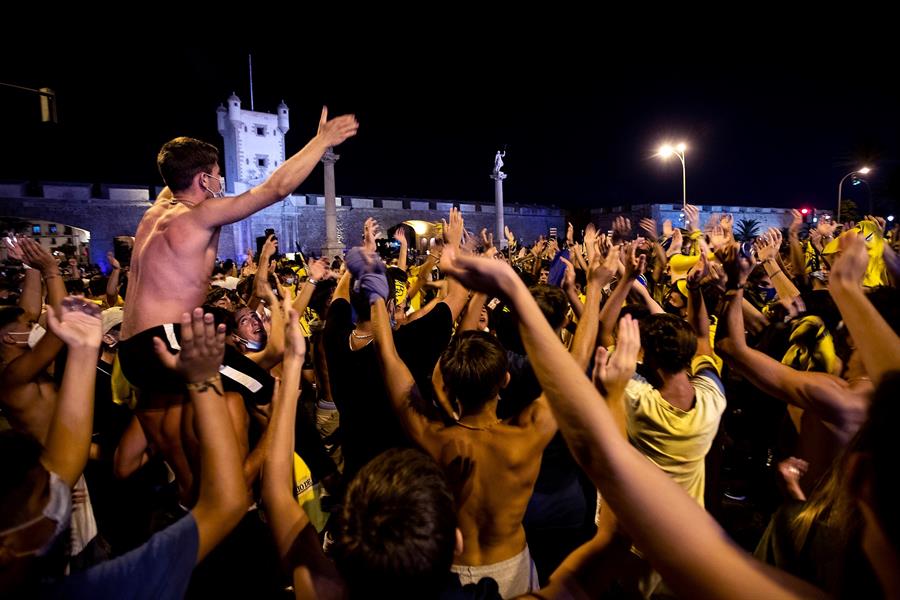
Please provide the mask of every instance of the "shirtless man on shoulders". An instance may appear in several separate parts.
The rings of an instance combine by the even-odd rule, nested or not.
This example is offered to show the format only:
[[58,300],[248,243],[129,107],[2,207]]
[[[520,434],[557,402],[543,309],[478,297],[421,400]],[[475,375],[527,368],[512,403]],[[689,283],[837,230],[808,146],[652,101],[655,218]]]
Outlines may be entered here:
[[[218,151],[212,145],[187,137],[177,138],[163,145],[157,160],[160,172],[167,187],[152,207],[146,212],[137,229],[132,257],[128,296],[121,333],[119,358],[124,376],[140,391],[138,415],[150,443],[161,451],[175,472],[182,502],[189,505],[195,498],[194,469],[187,458],[198,454],[183,447],[182,436],[188,445],[195,439],[189,426],[191,417],[189,405],[182,411],[187,396],[182,382],[169,373],[154,354],[153,338],[159,337],[174,354],[179,348],[180,316],[203,304],[207,292],[222,226],[241,220],[289,195],[305,180],[328,148],[339,144],[356,133],[358,124],[354,116],[348,114],[328,121],[327,108],[323,108],[317,133],[303,149],[286,161],[263,183],[235,197],[225,197],[225,184],[220,172]],[[265,384],[240,372],[240,354],[230,351],[221,370],[226,388],[246,394],[257,394]],[[246,412],[240,398],[231,394],[227,403],[246,456]]]

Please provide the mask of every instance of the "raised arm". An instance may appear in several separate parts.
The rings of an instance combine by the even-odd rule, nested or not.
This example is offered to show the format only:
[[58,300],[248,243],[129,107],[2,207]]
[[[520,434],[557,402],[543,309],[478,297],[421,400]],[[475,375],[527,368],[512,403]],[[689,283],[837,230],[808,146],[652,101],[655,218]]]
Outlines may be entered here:
[[643,272],[646,262],[646,256],[636,257],[636,245],[629,244],[624,246],[620,254],[615,247],[610,250],[610,254],[620,256],[625,265],[624,274],[620,279],[616,287],[604,305],[599,317],[601,322],[600,339],[601,344],[608,347],[614,344],[613,332],[623,305],[631,289],[632,282]]
[[353,115],[344,115],[328,121],[327,107],[323,107],[316,136],[309,141],[304,148],[283,163],[261,184],[236,197],[208,199],[197,206],[190,214],[193,221],[203,227],[210,229],[241,220],[284,198],[293,192],[307,177],[317,164],[328,148],[338,145],[348,138],[356,134],[358,123]]
[[107,259],[112,269],[107,281],[106,296],[107,304],[112,307],[117,305],[118,297],[119,282],[121,271],[120,263],[116,260],[112,252],[107,252]]
[[712,355],[713,351],[710,341],[710,322],[701,289],[701,282],[707,276],[709,269],[708,257],[702,253],[700,259],[687,275],[688,300],[687,312],[688,320],[697,334],[697,355]]
[[587,271],[587,278],[586,301],[575,332],[570,351],[577,364],[586,372],[595,348],[599,328],[600,302],[602,295],[602,290],[611,280],[614,273],[612,264],[606,264],[618,259],[611,252],[605,261],[597,252],[593,257]]
[[218,370],[224,356],[225,338],[225,325],[215,326],[212,314],[205,314],[197,307],[192,314],[184,313],[181,319],[181,351],[176,355],[171,355],[160,338],[154,338],[154,348],[159,359],[186,381],[190,400],[194,408],[194,426],[200,445],[200,479],[198,500],[192,511],[199,532],[198,563],[234,528],[246,512],[248,494],[242,471],[242,463],[234,430],[225,403],[225,394]]
[[383,299],[377,298],[371,305],[371,315],[374,338],[384,381],[393,408],[404,429],[412,440],[424,448],[429,448],[430,437],[427,432],[431,422],[413,406],[419,394],[414,378],[397,352],[393,339],[389,316]]
[[262,494],[270,527],[280,556],[285,557],[298,533],[309,523],[309,518],[293,497],[293,478],[292,474],[296,412],[299,395],[301,370],[305,354],[305,342],[299,328],[299,315],[292,309],[289,313],[286,335],[287,342],[281,382],[273,397],[273,412],[270,427],[272,431],[271,445],[265,461],[262,482]]
[[745,337],[742,309],[743,291],[747,276],[752,268],[749,262],[738,258],[735,247],[719,255],[728,273],[724,329],[717,331],[716,349],[731,367],[736,369],[755,386],[770,395],[793,405],[817,413],[821,419],[847,431],[854,432],[866,417],[866,405],[853,394],[848,394],[847,383],[838,377],[823,373],[798,371],[747,345]]
[[95,304],[76,297],[67,297],[61,304],[59,311],[48,308],[47,322],[51,332],[66,344],[68,351],[66,366],[56,407],[49,428],[44,450],[41,459],[46,468],[59,476],[72,487],[81,475],[88,460],[93,422],[93,412],[96,363],[102,335],[101,330],[100,310]]
[[850,232],[840,238],[842,254],[835,262],[832,268],[829,285],[829,290],[835,302],[860,354],[868,376],[876,386],[889,371],[900,369],[900,339],[866,296],[862,284],[869,259],[864,239]]
[[807,584],[755,561],[729,540],[713,519],[673,481],[622,439],[603,399],[568,353],[546,351],[558,344],[553,332],[524,285],[507,265],[470,257],[456,257],[452,264],[454,272],[467,286],[507,298],[512,304],[519,319],[520,332],[538,379],[551,404],[555,416],[572,452],[613,509],[632,539],[677,594],[687,597],[726,598],[785,597],[801,593],[817,595],[818,591]]

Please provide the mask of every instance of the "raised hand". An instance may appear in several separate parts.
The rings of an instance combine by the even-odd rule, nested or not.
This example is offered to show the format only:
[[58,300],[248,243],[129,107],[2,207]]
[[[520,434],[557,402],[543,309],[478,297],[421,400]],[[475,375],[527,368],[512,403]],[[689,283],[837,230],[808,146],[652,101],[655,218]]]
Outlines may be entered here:
[[566,242],[568,246],[574,245],[574,228],[572,222],[567,222],[566,238]]
[[56,260],[48,250],[44,249],[42,245],[38,242],[29,238],[19,238],[18,244],[23,256],[22,260],[29,266],[40,271],[45,275],[58,273],[58,264]]
[[634,242],[625,245],[622,252],[622,259],[625,269],[625,280],[633,280],[643,273],[646,265],[646,255],[637,256],[638,243]]
[[697,206],[693,205],[685,205],[684,209],[685,221],[687,228],[691,231],[699,230],[699,210]]
[[565,290],[574,289],[575,283],[575,267],[570,261],[563,257],[560,257],[560,260],[566,265],[566,269],[562,283],[561,287]]
[[[639,223],[639,227],[645,232],[647,238],[655,243],[658,237],[657,223],[654,219],[650,218],[642,218]],[[669,221],[670,227],[672,223]]]
[[672,225],[672,221],[669,219],[663,220],[663,238],[670,238],[674,234],[674,230]]
[[521,282],[512,268],[505,262],[486,258],[462,255],[456,247],[447,246],[441,258],[440,267],[443,272],[455,278],[464,286],[474,291],[480,291],[499,298],[506,298],[508,289]]
[[331,271],[329,263],[325,257],[308,262],[307,269],[309,277],[317,282],[329,278],[331,275]]
[[720,220],[720,224],[722,227],[725,234],[728,239],[733,239],[733,227],[734,219],[733,215],[729,214],[723,214]]
[[709,234],[709,244],[714,251],[726,244],[729,240],[723,228],[719,225],[714,225]]
[[682,249],[683,243],[683,235],[680,228],[675,228],[672,237],[672,241],[667,252],[667,256],[671,256],[680,253]]
[[613,224],[613,234],[617,241],[625,241],[630,237],[632,230],[631,222],[629,218],[621,217],[615,217]]
[[403,229],[404,228],[398,227],[395,231],[393,238],[400,243],[403,248],[407,247],[408,241]]
[[376,252],[376,245],[375,240],[380,230],[377,222],[374,218],[370,217],[364,222],[363,243],[363,247],[366,252]]
[[266,238],[266,241],[262,247],[260,253],[259,263],[267,266],[272,256],[277,253],[278,247],[278,241],[274,233]]
[[121,268],[119,261],[115,260],[114,253],[110,251],[111,252],[107,252],[107,260],[111,267],[115,270],[120,270]]
[[449,223],[442,220],[444,235],[447,245],[456,248],[461,245],[464,229],[464,220],[459,209],[454,207],[450,209],[449,218]]
[[777,256],[780,245],[777,244],[776,237],[773,233],[772,228],[765,233],[757,238],[754,243],[754,247],[757,255],[760,261],[774,260]]
[[168,368],[176,372],[188,383],[196,383],[208,380],[217,375],[224,356],[225,346],[225,324],[215,327],[213,314],[203,314],[202,308],[197,307],[190,313],[183,313],[181,319],[181,350],[173,356],[159,337],[153,337],[154,350],[161,362]]
[[596,245],[597,237],[596,228],[593,223],[588,223],[585,229],[583,238],[584,245],[587,255],[587,259],[589,263],[592,261],[597,251]]
[[633,376],[636,369],[638,354],[641,347],[639,325],[629,314],[619,320],[617,341],[615,350],[612,354],[602,345],[596,349],[594,370],[592,378],[596,387],[603,393],[610,395],[622,393],[628,382]]
[[801,212],[795,209],[791,210],[792,221],[789,227],[789,232],[793,235],[797,235],[802,227],[803,223],[803,218]]
[[50,331],[66,344],[70,348],[88,348],[99,349],[102,336],[100,310],[96,303],[85,301],[82,297],[68,296],[63,299],[58,314],[49,304],[47,308],[47,321]]
[[756,264],[755,258],[741,256],[738,243],[732,243],[721,248],[716,252],[716,256],[722,265],[726,274],[728,287],[734,288],[745,283],[748,275]]
[[326,106],[323,106],[318,127],[317,137],[323,140],[326,146],[332,147],[338,145],[348,138],[354,136],[357,132],[359,125],[354,115],[343,115],[328,121],[328,110]]
[[596,252],[588,264],[587,279],[589,283],[597,283],[602,288],[611,282],[617,271],[619,248],[616,246],[614,251],[607,253],[606,257]]
[[504,235],[507,240],[509,246],[512,247],[515,243],[516,239],[513,233],[508,226],[504,226]]
[[686,278],[688,286],[692,288],[699,287],[706,279],[709,274],[709,264],[706,252],[702,252],[698,261],[688,272]]

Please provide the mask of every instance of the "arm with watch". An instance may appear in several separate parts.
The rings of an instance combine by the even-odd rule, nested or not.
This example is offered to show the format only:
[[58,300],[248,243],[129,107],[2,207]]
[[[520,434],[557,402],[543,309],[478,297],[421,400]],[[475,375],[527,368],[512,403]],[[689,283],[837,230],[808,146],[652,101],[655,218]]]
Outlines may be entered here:
[[302,316],[305,312],[316,286],[325,279],[328,278],[331,272],[327,259],[322,258],[309,262],[307,267],[308,277],[301,287],[297,296],[293,302],[292,309],[296,311],[298,315]]

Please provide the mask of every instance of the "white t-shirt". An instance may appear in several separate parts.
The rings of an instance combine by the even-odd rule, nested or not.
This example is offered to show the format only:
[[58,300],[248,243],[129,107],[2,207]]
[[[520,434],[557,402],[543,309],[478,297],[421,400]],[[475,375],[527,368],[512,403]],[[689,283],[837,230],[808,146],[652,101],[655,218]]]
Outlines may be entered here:
[[687,412],[668,403],[653,386],[637,373],[628,384],[625,393],[625,403],[627,431],[630,442],[688,492],[700,505],[704,506],[705,468],[704,459],[717,432],[720,420],[726,406],[724,390],[718,373],[720,361],[708,356],[698,356],[693,359],[690,380],[695,392],[694,406]]

